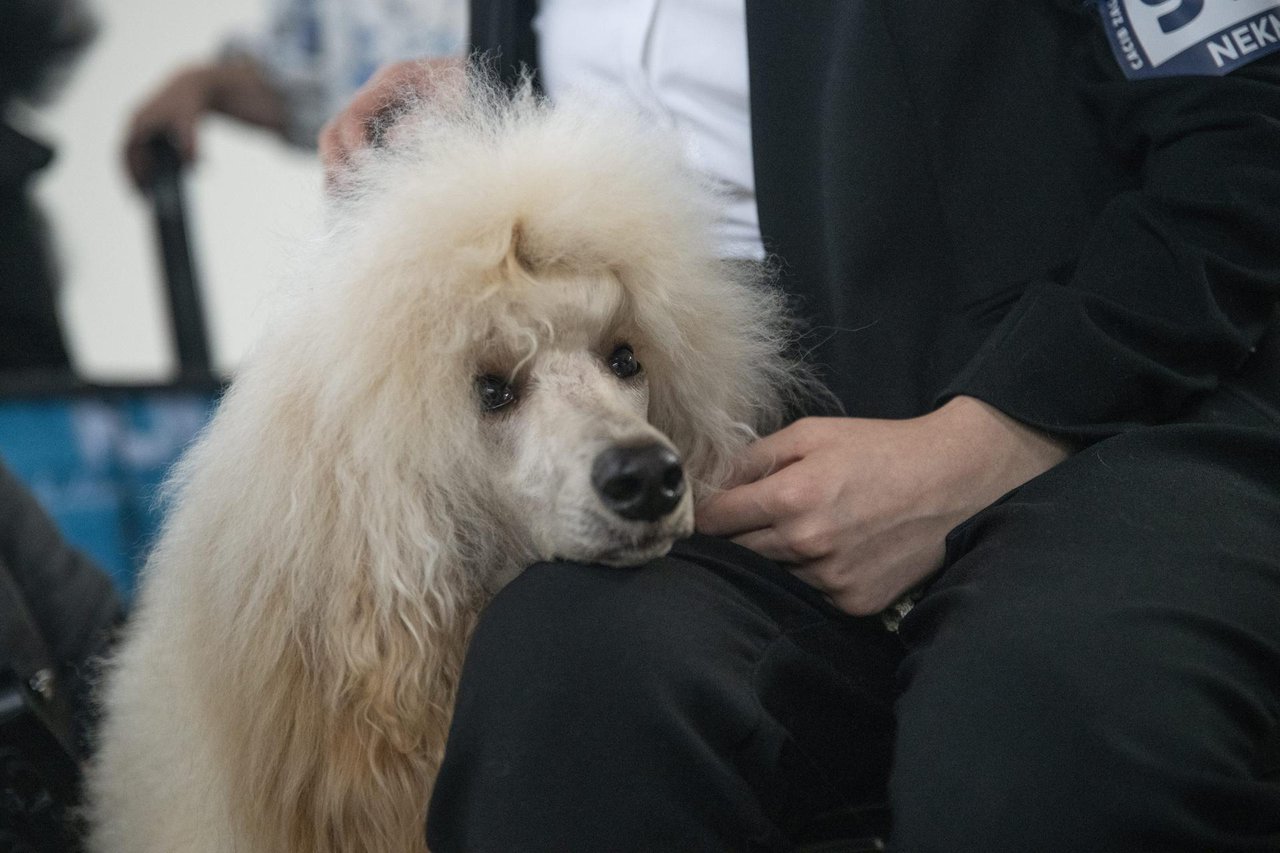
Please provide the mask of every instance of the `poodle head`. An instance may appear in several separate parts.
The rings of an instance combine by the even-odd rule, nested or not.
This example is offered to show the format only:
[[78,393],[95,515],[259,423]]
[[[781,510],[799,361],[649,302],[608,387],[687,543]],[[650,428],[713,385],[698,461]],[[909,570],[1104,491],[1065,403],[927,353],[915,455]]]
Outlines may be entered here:
[[[366,154],[338,206],[292,331],[280,328],[258,364],[306,400],[323,438],[314,447],[344,446],[353,481],[386,510],[367,513],[385,527],[387,514],[422,517],[422,538],[453,530],[453,544],[482,564],[499,552],[508,574],[533,560],[558,558],[621,564],[644,563],[692,531],[694,504],[726,478],[739,451],[755,434],[775,428],[805,380],[785,354],[790,332],[780,301],[759,266],[721,262],[710,234],[719,200],[685,168],[679,143],[636,116],[593,101],[568,101],[551,108],[525,90],[512,96],[481,80],[403,117],[390,148]],[[279,379],[281,361],[294,365],[290,378]]]
[[693,491],[686,480],[680,448],[650,420],[651,383],[662,382],[645,364],[662,343],[650,339],[631,316],[626,293],[617,278],[608,272],[548,271],[504,283],[498,311],[475,321],[476,336],[468,346],[457,374],[470,383],[471,398],[467,420],[479,477],[483,478],[507,526],[516,525],[537,556],[630,565],[643,562],[668,550],[674,540],[693,532]]

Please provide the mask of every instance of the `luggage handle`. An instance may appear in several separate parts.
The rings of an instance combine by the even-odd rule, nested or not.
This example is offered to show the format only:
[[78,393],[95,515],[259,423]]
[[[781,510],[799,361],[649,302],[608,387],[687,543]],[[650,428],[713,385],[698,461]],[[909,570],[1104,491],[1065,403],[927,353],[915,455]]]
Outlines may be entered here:
[[189,236],[183,187],[183,163],[178,150],[167,135],[157,134],[147,142],[152,163],[149,191],[153,207],[159,248],[163,265],[170,312],[172,338],[177,359],[179,379],[201,381],[215,379],[211,362],[208,331]]

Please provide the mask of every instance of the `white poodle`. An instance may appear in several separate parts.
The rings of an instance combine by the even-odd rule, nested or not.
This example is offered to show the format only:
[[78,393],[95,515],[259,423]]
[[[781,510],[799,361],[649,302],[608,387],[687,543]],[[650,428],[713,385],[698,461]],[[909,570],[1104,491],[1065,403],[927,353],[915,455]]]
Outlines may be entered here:
[[390,148],[368,154],[286,313],[243,366],[208,430],[172,475],[169,523],[142,576],[135,613],[104,686],[105,721],[89,785],[93,850],[102,853],[422,852],[426,806],[444,747],[460,665],[476,615],[495,591],[531,562],[559,558],[633,566],[659,555],[692,530],[693,504],[726,476],[731,459],[753,434],[775,428],[800,379],[782,351],[787,328],[776,296],[742,267],[718,262],[709,231],[717,201],[682,165],[679,145],[638,118],[588,103],[544,104],[527,92],[512,97],[477,81],[438,90],[431,103],[398,123]]

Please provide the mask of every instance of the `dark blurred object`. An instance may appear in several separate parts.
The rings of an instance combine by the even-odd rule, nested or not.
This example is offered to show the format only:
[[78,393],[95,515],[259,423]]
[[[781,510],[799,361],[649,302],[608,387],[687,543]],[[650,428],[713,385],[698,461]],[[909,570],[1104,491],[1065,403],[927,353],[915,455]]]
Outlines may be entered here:
[[34,105],[49,99],[70,70],[71,62],[92,38],[95,28],[79,0],[0,0],[0,370],[43,370],[68,371],[70,366],[57,317],[55,293],[57,277],[43,219],[30,199],[29,185],[34,175],[52,161],[53,150],[21,132],[11,124],[16,101]]
[[55,293],[56,273],[43,219],[29,197],[28,185],[33,175],[52,161],[52,150],[25,136],[0,120],[0,370],[68,370],[69,362],[56,314]]
[[120,601],[107,574],[64,541],[53,522],[22,483],[0,464],[0,853],[19,850],[66,853],[78,850],[73,810],[79,795],[79,759],[87,753],[87,734],[92,724],[89,684],[93,661],[106,650],[109,637],[123,615]]
[[31,490],[66,538],[110,574],[119,592],[127,597],[163,518],[164,504],[156,498],[169,468],[208,420],[221,386],[211,380],[148,385],[87,385],[68,378],[58,384],[51,376],[0,377],[0,458]]
[[158,249],[163,261],[178,369],[175,380],[163,384],[99,385],[82,382],[68,372],[33,371],[0,373],[0,457],[29,488],[69,541],[92,556],[126,598],[162,519],[163,505],[157,498],[164,474],[206,422],[224,386],[211,370],[207,337],[185,211],[181,169],[176,152],[160,140],[156,154],[159,166],[148,194],[154,206]]
[[80,799],[80,776],[79,767],[45,711],[43,697],[29,685],[23,683],[10,672],[0,671],[0,853],[76,853],[82,849],[77,837],[81,834],[73,812]]
[[153,168],[150,190],[154,208],[158,239],[166,278],[175,351],[177,358],[179,376],[183,379],[205,380],[213,376],[207,332],[186,218],[182,181],[183,165],[181,155],[171,140],[162,135],[151,138],[149,145]]
[[81,0],[3,0],[0,4],[0,103],[6,104],[18,97],[36,104],[50,97],[69,71],[72,63],[96,34],[96,25]]
[[26,485],[0,462],[0,671],[7,671],[41,695],[44,715],[70,751],[84,749],[91,660],[105,649],[108,635],[122,615],[121,603],[109,575],[65,540],[51,517],[45,512]]

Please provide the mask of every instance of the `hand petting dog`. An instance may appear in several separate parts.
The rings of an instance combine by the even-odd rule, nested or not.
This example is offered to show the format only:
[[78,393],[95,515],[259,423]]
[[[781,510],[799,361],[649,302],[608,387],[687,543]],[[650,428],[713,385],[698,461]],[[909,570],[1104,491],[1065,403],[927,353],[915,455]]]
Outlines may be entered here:
[[806,418],[749,446],[728,489],[705,500],[697,509],[696,524],[699,532],[726,537],[773,560],[790,565],[797,576],[824,592],[841,611],[864,616],[883,610],[941,566],[947,532],[1012,489],[1055,466],[1070,454],[1066,444],[1011,418],[984,402],[963,395],[925,416],[904,420],[841,418]]
[[353,154],[363,148],[381,143],[381,137],[408,103],[430,96],[442,87],[465,88],[466,64],[462,59],[428,59],[396,62],[383,66],[355,95],[342,112],[335,116],[321,129],[317,142],[328,186],[333,187],[339,182]]
[[[1005,493],[1058,464],[1070,454],[1066,444],[1009,417],[986,403],[961,395],[927,416],[897,421],[848,418],[806,418],[751,445],[734,480],[698,507],[696,521],[699,532],[727,537],[771,559],[790,565],[797,576],[824,592],[841,610],[862,616],[882,611],[942,565],[946,533]],[[337,185],[352,153],[376,142],[382,117],[392,115],[407,99],[429,97],[441,86],[460,80],[464,65],[454,60],[398,63],[385,67],[321,133],[319,144],[330,186]]]

